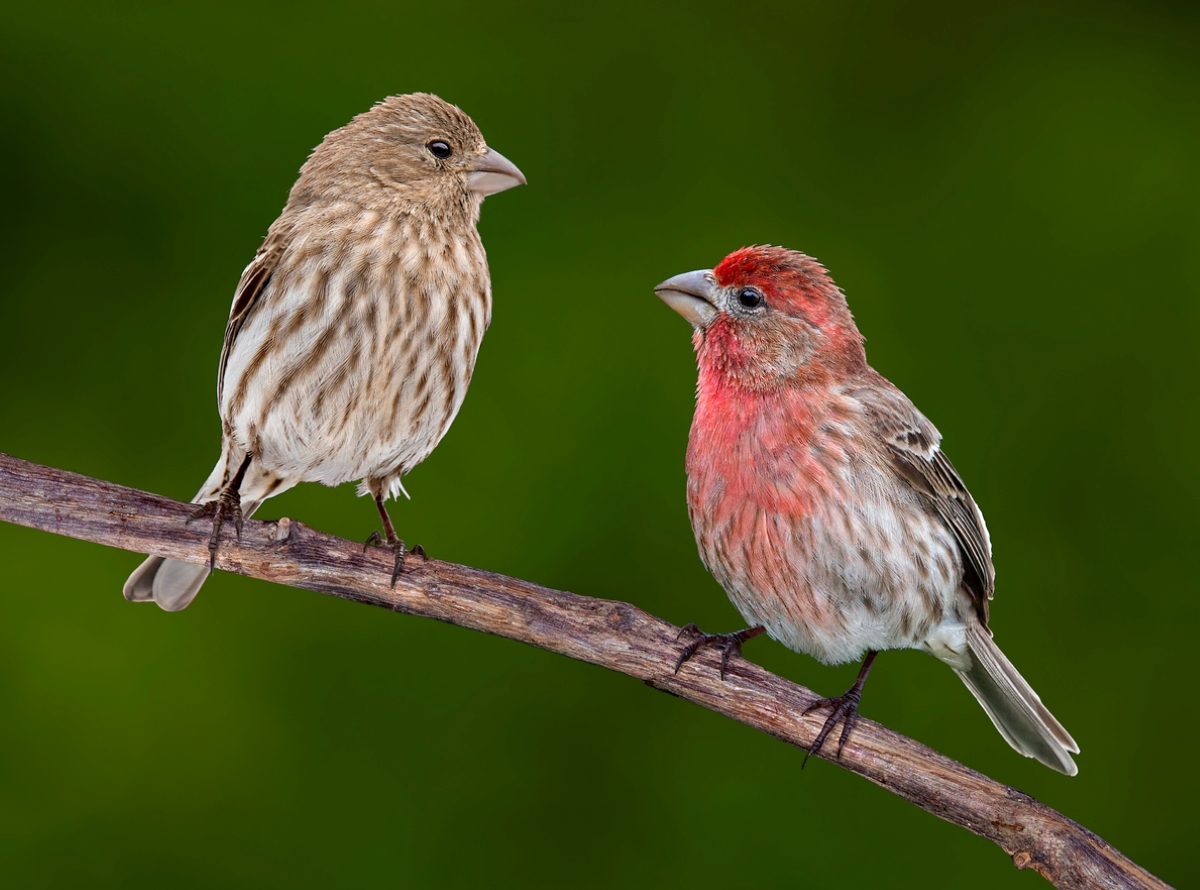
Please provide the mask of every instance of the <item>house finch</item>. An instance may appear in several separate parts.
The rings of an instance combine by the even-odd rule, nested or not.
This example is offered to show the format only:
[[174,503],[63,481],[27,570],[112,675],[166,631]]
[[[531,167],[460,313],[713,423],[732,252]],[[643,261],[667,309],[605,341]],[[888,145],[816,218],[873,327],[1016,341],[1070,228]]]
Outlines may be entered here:
[[461,110],[428,93],[387,98],[326,137],[305,162],[283,210],[241,278],[234,297],[220,361],[217,390],[222,429],[222,456],[193,501],[201,506],[193,516],[212,515],[209,568],[151,556],[128,578],[123,593],[131,601],[152,600],[168,612],[183,609],[192,601],[212,567],[225,519],[237,527],[269,497],[307,480],[333,486],[359,478],[359,495],[373,495],[385,532],[368,540],[395,550],[393,585],[404,561],[405,547],[395,532],[383,502],[403,490],[401,477],[431,454],[458,412],[466,393],[481,340],[490,321],[492,301],[485,252],[476,228],[483,197],[526,182],[518,168],[488,146],[472,120]]
[[990,543],[983,517],[940,445],[940,434],[903,393],[867,364],[863,343],[843,295],[820,264],[804,254],[779,248],[749,247],[729,255],[715,268],[682,274],[659,285],[655,293],[693,325],[699,372],[696,408],[687,451],[688,509],[701,558],[752,628],[735,634],[698,636],[681,654],[675,670],[703,645],[718,645],[724,662],[747,639],[762,632],[829,665],[866,657],[856,682],[846,694],[810,706],[832,710],[808,753],[816,753],[839,720],[844,720],[838,755],[854,724],[863,684],[878,650],[918,648],[949,664],[970,689],[1006,740],[1020,753],[1070,776],[1078,771],[1070,755],[1078,747],[994,643],[987,619],[995,582]]

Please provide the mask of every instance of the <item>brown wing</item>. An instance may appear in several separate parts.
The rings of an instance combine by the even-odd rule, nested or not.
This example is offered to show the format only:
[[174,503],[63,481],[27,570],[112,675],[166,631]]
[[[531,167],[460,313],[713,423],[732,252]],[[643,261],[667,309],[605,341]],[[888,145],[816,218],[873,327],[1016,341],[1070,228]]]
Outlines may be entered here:
[[271,232],[241,276],[234,298],[225,334],[219,369],[218,384],[218,404],[222,396],[225,371],[232,348],[237,336],[262,294],[284,251],[286,239],[275,232]]
[[981,512],[951,462],[939,448],[940,433],[915,407],[907,397],[882,377],[876,375],[873,385],[855,393],[870,413],[895,469],[914,489],[926,498],[953,533],[964,558],[964,585],[971,594],[978,615],[986,629],[988,619],[988,601],[993,597],[995,577],[989,538]]

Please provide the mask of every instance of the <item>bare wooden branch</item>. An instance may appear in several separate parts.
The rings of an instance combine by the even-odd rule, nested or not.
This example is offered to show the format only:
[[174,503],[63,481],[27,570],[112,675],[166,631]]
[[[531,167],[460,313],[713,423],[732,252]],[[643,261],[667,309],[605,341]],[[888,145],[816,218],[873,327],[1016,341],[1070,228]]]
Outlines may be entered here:
[[[503,636],[617,671],[744,723],[798,747],[807,748],[825,717],[799,715],[818,696],[739,657],[732,660],[724,683],[718,677],[716,652],[697,656],[691,666],[674,675],[678,628],[627,603],[579,596],[481,570],[435,560],[411,560],[394,589],[389,588],[391,554],[324,534],[292,520],[247,522],[240,542],[224,540],[216,564],[221,569]],[[1093,833],[1027,795],[992,780],[872,721],[860,719],[839,760],[832,761],[939,817],[993,841],[1010,854],[1017,868],[1032,868],[1060,888],[1163,888],[1168,887]],[[0,520],[137,552],[203,564],[208,559],[206,526],[184,524],[193,507],[170,499],[0,455]]]

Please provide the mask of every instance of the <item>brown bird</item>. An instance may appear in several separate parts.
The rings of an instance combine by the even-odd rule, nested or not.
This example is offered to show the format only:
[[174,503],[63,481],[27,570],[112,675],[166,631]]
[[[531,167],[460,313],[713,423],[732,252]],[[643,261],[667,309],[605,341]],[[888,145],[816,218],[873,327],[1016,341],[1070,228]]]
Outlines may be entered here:
[[385,499],[403,491],[402,476],[430,455],[453,421],[467,392],[481,340],[491,320],[492,298],[486,255],[476,227],[484,197],[526,182],[518,168],[487,145],[470,116],[435,96],[419,93],[388,98],[325,137],[307,160],[283,210],[241,278],[234,297],[220,361],[217,390],[222,429],[221,458],[192,502],[202,505],[192,517],[212,515],[209,567],[151,557],[135,570],[123,588],[128,601],[153,601],[168,612],[183,609],[192,601],[212,567],[225,519],[240,526],[266,499],[304,481],[333,486],[360,479],[359,494],[373,496],[385,531],[367,541],[394,549],[393,585],[406,553],[385,509]]
[[1013,749],[1071,776],[1078,746],[995,644],[987,622],[995,581],[990,540],[981,512],[940,446],[941,435],[903,393],[868,365],[861,337],[843,295],[820,264],[804,254],[779,248],[753,247],[733,252],[714,268],[678,275],[655,288],[660,297],[693,324],[699,372],[696,409],[687,452],[688,510],[702,559],[752,628],[734,634],[700,635],[681,652],[676,669],[703,645],[719,645],[725,661],[746,640],[762,632],[829,665],[866,656],[858,678],[847,694],[811,705],[832,711],[809,751],[816,753],[835,724],[844,719],[838,753],[853,728],[863,684],[879,650],[911,647],[932,654],[955,670]]

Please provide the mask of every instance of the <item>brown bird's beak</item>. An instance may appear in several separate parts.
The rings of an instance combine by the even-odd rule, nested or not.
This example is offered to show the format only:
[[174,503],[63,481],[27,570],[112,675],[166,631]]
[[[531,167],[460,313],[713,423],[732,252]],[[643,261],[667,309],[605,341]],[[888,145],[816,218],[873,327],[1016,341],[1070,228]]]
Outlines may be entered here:
[[493,149],[488,149],[483,155],[475,159],[468,168],[467,188],[485,197],[526,183],[525,177],[515,165]]
[[717,288],[715,278],[710,270],[697,270],[672,277],[655,288],[655,292],[664,302],[697,328],[704,328],[719,314],[715,304]]

